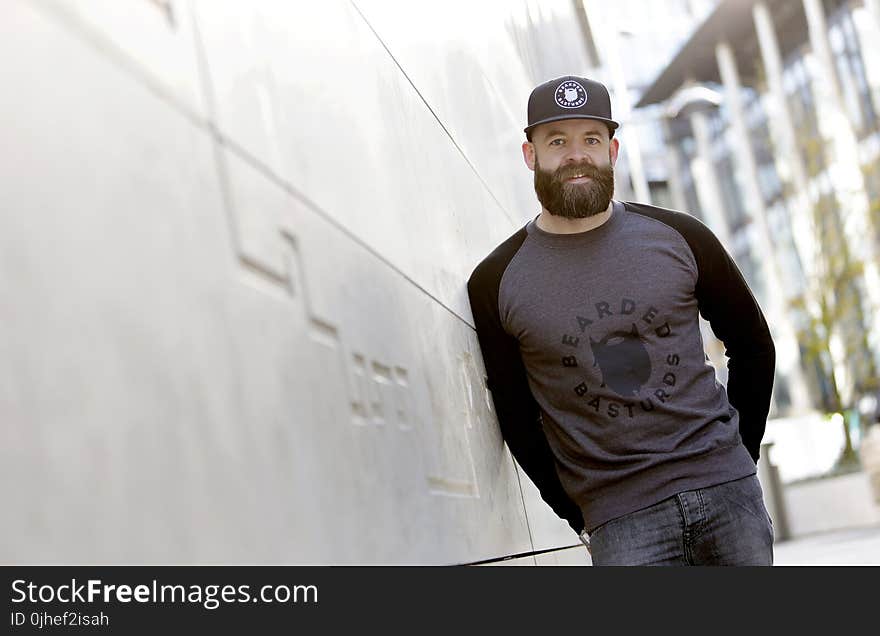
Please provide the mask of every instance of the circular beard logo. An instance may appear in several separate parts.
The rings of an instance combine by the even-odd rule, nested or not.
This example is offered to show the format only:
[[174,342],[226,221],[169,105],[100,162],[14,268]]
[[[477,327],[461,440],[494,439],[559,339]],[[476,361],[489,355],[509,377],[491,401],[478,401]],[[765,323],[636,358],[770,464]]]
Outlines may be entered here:
[[630,332],[613,332],[597,342],[590,336],[590,343],[596,365],[600,368],[603,378],[603,383],[621,397],[632,397],[638,394],[652,374],[652,366],[649,353],[634,323]]
[[558,105],[564,108],[578,108],[584,105],[587,100],[587,95],[585,90],[577,81],[565,81],[556,89],[555,96],[555,100]]
[[[594,303],[595,315],[575,315],[577,326],[572,333],[563,334],[561,343],[571,349],[562,349],[562,366],[572,375],[571,388],[588,415],[592,413],[612,419],[634,420],[644,413],[660,408],[675,397],[676,385],[682,372],[680,355],[669,349],[674,346],[675,336],[668,321],[660,322],[659,311],[655,306],[641,304],[632,299],[622,298],[619,305],[604,301]],[[592,364],[584,365],[580,357],[592,358]],[[631,321],[627,329],[621,325],[622,320]],[[604,321],[610,317],[610,324]]]

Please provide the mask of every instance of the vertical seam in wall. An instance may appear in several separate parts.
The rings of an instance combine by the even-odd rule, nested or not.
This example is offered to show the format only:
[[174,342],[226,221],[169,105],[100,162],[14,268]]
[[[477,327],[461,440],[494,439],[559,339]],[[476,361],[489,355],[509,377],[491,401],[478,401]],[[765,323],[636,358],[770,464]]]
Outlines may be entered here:
[[525,500],[519,467],[514,460],[512,454],[508,447],[508,455],[514,465],[515,473],[517,477],[517,481],[519,488],[527,530],[532,551],[536,550],[535,549],[534,539],[532,534],[528,512],[525,502]]

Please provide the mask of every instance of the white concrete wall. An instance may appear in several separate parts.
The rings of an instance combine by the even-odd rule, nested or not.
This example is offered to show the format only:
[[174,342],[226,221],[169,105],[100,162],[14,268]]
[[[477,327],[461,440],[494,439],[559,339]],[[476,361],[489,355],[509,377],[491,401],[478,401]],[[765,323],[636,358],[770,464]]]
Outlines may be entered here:
[[861,471],[835,477],[789,485],[784,488],[784,497],[789,528],[793,537],[849,528],[873,526],[880,524],[880,506],[874,500],[867,473]]
[[530,77],[523,61],[523,30],[554,15],[560,40],[530,40],[558,50],[561,41],[573,51],[567,71],[588,72],[570,1],[524,19],[530,3],[257,2],[114,0],[10,0],[0,21],[0,453],[0,563],[462,563],[576,543],[578,537],[544,505],[503,446],[491,408],[465,290],[465,279],[478,261],[538,210],[519,153],[528,91],[544,77]]

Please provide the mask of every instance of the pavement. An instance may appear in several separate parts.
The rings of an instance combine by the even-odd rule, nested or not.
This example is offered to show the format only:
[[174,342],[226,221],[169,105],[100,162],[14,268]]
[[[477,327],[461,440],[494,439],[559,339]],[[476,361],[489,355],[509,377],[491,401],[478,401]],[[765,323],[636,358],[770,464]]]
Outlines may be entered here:
[[[777,540],[774,544],[774,566],[780,566],[880,566],[880,525],[868,525],[805,535],[786,541]],[[492,565],[590,566],[590,559],[585,549],[581,545],[549,552],[535,556],[492,563]]]
[[774,545],[774,566],[826,565],[880,565],[880,526],[852,528],[799,537],[785,541],[777,541]]

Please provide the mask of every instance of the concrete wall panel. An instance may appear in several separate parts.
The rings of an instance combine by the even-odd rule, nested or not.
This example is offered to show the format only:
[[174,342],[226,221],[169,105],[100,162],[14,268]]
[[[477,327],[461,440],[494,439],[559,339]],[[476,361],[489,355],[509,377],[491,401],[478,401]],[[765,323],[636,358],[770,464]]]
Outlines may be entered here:
[[[512,180],[519,155],[494,158],[511,118],[476,108],[473,122],[463,120],[466,92],[481,91],[489,104],[502,104],[529,86],[520,73],[476,55],[470,44],[449,60],[419,60],[415,87],[353,3],[329,2],[302,11],[298,3],[166,2],[89,3],[58,1],[10,3],[0,27],[0,79],[9,98],[0,99],[0,322],[0,479],[8,512],[0,534],[0,560],[5,562],[322,563],[463,563],[573,543],[575,535],[544,505],[526,476],[519,476],[497,429],[463,283],[477,261],[530,216]],[[457,68],[468,78],[454,98],[439,100]]]
[[[6,93],[0,105],[3,178],[0,182],[0,297],[3,400],[0,406],[3,500],[10,502],[0,541],[3,561],[61,561],[170,560],[198,554],[199,527],[194,523],[195,482],[181,478],[201,463],[216,463],[201,429],[224,423],[215,414],[224,412],[234,391],[234,366],[227,347],[216,348],[208,336],[224,326],[217,278],[231,263],[210,138],[60,23],[22,2],[5,7],[0,44],[0,73]],[[232,448],[244,430],[218,428],[214,435]],[[178,489],[175,498],[162,495],[171,484]]]

